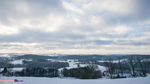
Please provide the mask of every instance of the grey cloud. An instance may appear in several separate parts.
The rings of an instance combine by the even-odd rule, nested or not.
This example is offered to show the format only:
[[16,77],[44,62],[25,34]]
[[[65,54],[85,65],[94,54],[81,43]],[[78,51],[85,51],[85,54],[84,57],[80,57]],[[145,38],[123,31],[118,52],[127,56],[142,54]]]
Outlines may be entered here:
[[[130,6],[133,5],[135,9],[132,11],[131,12],[133,13],[129,14],[122,14],[118,13],[115,11],[111,11],[107,10],[102,11],[86,12],[85,17],[89,17],[90,15],[95,16],[99,17],[98,16],[104,17],[104,19],[103,20],[108,22],[108,25],[112,25],[110,26],[119,24],[130,25],[137,25],[139,23],[143,23],[145,21],[150,19],[150,8],[149,10],[150,6],[150,1],[148,0],[143,0],[145,1],[141,0],[133,0],[129,3],[131,4],[127,5],[126,5],[125,9],[121,9],[124,10],[130,9]],[[134,2],[132,3],[131,3],[132,1]],[[100,0],[99,3],[101,2]],[[111,10],[111,8],[109,9]],[[118,5],[119,7],[119,4]],[[118,11],[119,13],[119,10]]]
[[14,46],[15,47],[20,47],[18,46],[22,47],[22,45],[14,44],[0,44],[1,47],[10,47]]
[[133,46],[131,45],[135,46],[146,45],[150,45],[150,43],[141,41],[139,42],[140,41],[128,40],[116,40],[115,44],[118,45],[128,45]]
[[[40,30],[26,29],[22,29],[24,30],[19,30],[21,31],[17,34],[9,35],[0,35],[0,42],[3,43],[50,43],[55,44],[56,42],[57,45],[55,46],[68,45],[74,45],[78,44],[80,45],[94,43],[96,45],[108,45],[112,44],[119,45],[149,45],[149,43],[147,43],[140,41],[142,42],[137,42],[133,40],[134,41],[130,40],[116,40],[116,42],[112,40],[104,40],[94,39],[96,40],[85,39],[88,38],[98,36],[101,36],[106,38],[110,37],[110,38],[114,36],[107,36],[107,34],[103,33],[105,34],[101,34],[97,35],[99,34],[92,36],[94,35],[78,34],[77,32],[77,34],[66,30],[53,32],[45,32]],[[60,43],[60,45],[57,44],[58,43]],[[95,37],[97,38],[99,37]],[[119,38],[121,38],[120,36]],[[123,36],[122,38],[124,38]],[[7,46],[6,44],[5,46]]]
[[[38,28],[33,28],[34,26],[26,28],[26,27],[22,28],[18,28],[19,30],[18,34],[14,34],[6,35],[0,34],[0,43],[28,43],[26,44],[35,43],[39,43],[40,45],[31,46],[35,49],[40,49],[40,47],[44,48],[45,49],[97,49],[101,48],[108,49],[124,49],[124,47],[117,47],[112,48],[111,45],[126,46],[138,46],[142,45],[146,46],[150,44],[149,42],[145,42],[146,40],[138,42],[134,40],[120,40],[122,39],[126,39],[134,37],[136,38],[144,36],[143,32],[150,32],[149,27],[145,27],[145,25],[138,27],[139,23],[147,24],[145,22],[150,19],[150,7],[149,5],[150,1],[148,0],[136,0],[137,7],[136,12],[133,12],[133,14],[127,15],[122,15],[115,13],[106,11],[100,12],[95,11],[92,13],[85,12],[85,13],[86,14],[82,15],[77,14],[75,18],[77,18],[78,19],[80,24],[77,25],[73,20],[74,16],[73,18],[68,17],[64,9],[63,10],[62,1],[60,0],[1,0],[0,3],[0,20],[3,24],[7,25],[11,25],[16,24],[20,21],[26,18],[34,21],[30,21],[35,25],[41,24],[39,20],[36,24],[36,20],[35,22],[34,19],[38,18],[44,22],[45,22],[43,17],[49,14],[58,14],[66,16],[64,18],[68,19],[69,18],[69,22],[68,20],[66,25],[66,23],[60,26],[57,31],[47,32],[43,30],[38,30]],[[137,27],[133,27],[133,31],[129,31],[124,34],[120,34],[120,35],[110,30],[116,30],[112,28],[119,26],[119,25],[123,25],[131,27],[135,25]],[[5,45],[0,45],[2,47],[7,47],[5,48],[12,47],[18,49],[23,46],[18,44],[14,45],[8,44],[3,44]],[[20,9],[15,8],[18,3],[23,5],[27,4],[27,11],[21,10],[19,10],[23,8],[20,5]],[[104,22],[100,22],[95,25],[89,25],[92,23],[91,18],[94,16],[98,21],[102,21]],[[13,22],[8,21],[10,18],[16,21]],[[111,47],[104,47],[105,45],[109,45]],[[108,40],[102,40],[103,38]],[[130,47],[125,47],[127,49]],[[95,22],[95,20],[92,21]],[[105,24],[100,24],[103,23]],[[114,40],[117,39],[119,40]]]
[[15,24],[9,21],[9,19],[11,19],[18,20],[18,21],[24,18],[34,19],[36,18],[40,18],[49,14],[64,14],[64,10],[62,6],[62,1],[60,0],[0,0],[0,20],[3,24],[10,25]]
[[[150,8],[149,10],[150,6],[149,3],[150,5],[150,1],[148,0],[143,0],[145,1],[141,0],[135,0],[135,3],[132,4],[136,4],[136,9],[135,10],[137,11],[132,13],[132,14],[125,16],[116,16],[116,18],[117,18],[124,24],[129,24],[133,25],[139,23],[150,19]],[[126,8],[128,9],[128,5]]]
[[11,42],[9,43],[14,42],[20,42],[24,43],[23,42],[31,43],[38,42],[36,43],[49,42],[61,42],[65,40],[74,40],[74,41],[79,39],[83,39],[84,37],[84,36],[76,34],[71,33],[64,30],[65,31],[50,32],[45,32],[40,30],[25,29],[21,30],[18,34],[8,35],[0,35],[0,42],[9,42],[7,43]]
[[96,40],[93,42],[99,45],[112,44],[114,43],[114,41],[108,40],[109,41],[105,40]]

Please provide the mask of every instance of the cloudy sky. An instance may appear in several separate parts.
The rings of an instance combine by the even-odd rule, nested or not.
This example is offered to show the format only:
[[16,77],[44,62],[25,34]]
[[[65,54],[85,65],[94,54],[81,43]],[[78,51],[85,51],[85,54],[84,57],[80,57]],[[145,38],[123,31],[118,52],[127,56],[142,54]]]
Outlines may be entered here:
[[0,53],[51,53],[72,54],[150,54],[150,0],[0,0]]

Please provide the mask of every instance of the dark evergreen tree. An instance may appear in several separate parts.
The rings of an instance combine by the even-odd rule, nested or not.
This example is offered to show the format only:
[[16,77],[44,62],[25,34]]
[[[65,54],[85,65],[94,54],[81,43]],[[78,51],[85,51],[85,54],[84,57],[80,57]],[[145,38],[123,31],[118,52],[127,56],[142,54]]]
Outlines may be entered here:
[[74,73],[74,75],[76,78],[83,79],[95,79],[103,77],[102,76],[101,71],[94,69],[93,69],[88,66],[84,67],[81,67],[76,69]]
[[25,70],[24,69],[20,72],[20,76],[25,76]]
[[26,76],[30,76],[31,74],[29,68],[26,68]]
[[8,71],[6,67],[5,67],[3,71],[2,72],[2,73],[6,73]]
[[81,79],[95,79],[103,77],[102,76],[101,72],[102,71],[98,70],[97,64],[96,64],[93,62],[89,62],[89,65],[85,67],[81,67],[70,69],[68,69],[64,68],[62,72],[63,76],[66,77],[75,77]]

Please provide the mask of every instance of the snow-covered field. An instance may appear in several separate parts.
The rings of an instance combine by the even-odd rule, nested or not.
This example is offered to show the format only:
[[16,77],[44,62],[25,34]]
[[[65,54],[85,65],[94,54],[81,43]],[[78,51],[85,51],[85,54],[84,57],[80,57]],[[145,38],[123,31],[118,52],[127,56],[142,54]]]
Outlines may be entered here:
[[23,64],[22,60],[23,61],[24,60],[28,61],[32,61],[32,59],[18,59],[20,60],[15,60],[9,63],[14,64]]
[[[24,68],[12,68],[12,71],[20,71]],[[4,70],[4,68],[0,68],[0,72]]]
[[0,84],[150,84],[150,77],[140,78],[142,77],[138,78],[133,78],[117,79],[95,79],[91,80],[93,79],[88,80],[84,80],[69,78],[59,79],[61,78],[46,78],[42,77],[44,78],[40,77],[1,77],[0,80],[12,80],[16,79],[19,80],[23,80],[23,82],[17,83],[11,83],[7,82],[9,83],[4,82],[0,82]]
[[15,60],[10,63],[14,64],[22,64],[23,59],[19,59],[21,60]]

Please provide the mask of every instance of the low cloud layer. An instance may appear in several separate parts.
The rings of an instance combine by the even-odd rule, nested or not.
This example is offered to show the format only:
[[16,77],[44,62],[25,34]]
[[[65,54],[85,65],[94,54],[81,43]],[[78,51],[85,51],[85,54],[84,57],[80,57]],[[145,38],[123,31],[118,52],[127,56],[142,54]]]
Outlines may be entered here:
[[150,1],[148,0],[105,0],[54,0],[22,0],[1,0],[0,3],[0,46],[0,53],[51,53],[74,54],[150,54],[149,49],[150,51],[150,5],[149,7]]

